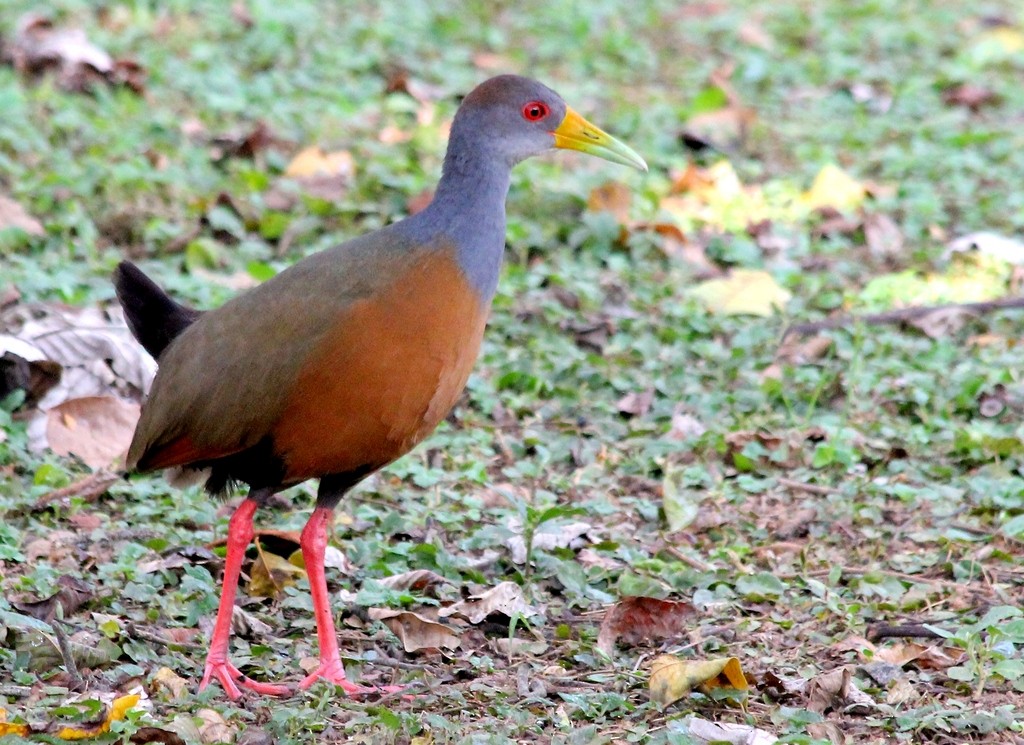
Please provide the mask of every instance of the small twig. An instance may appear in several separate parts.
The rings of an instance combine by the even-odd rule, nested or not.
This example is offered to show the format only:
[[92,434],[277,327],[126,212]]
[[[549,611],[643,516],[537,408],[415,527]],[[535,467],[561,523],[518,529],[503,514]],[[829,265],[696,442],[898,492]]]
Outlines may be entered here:
[[91,502],[99,497],[121,478],[120,475],[101,469],[67,486],[46,493],[37,498],[35,505],[36,509],[45,507],[54,502],[75,497],[80,497],[87,502]]
[[27,697],[32,694],[32,688],[29,686],[21,686],[10,684],[0,684],[0,696],[6,696],[22,698]]
[[852,316],[844,316],[817,321],[790,325],[783,334],[783,341],[791,334],[804,334],[813,333],[821,330],[848,327],[859,323],[871,325],[900,324],[918,319],[936,312],[958,310],[975,315],[979,315],[1006,309],[1024,308],[1024,297],[1015,297],[995,301],[911,307],[875,314]]
[[796,490],[818,495],[828,495],[840,493],[840,490],[832,487],[807,483],[779,476],[776,480],[779,485],[787,487]]
[[175,647],[190,651],[201,651],[206,650],[204,646],[190,642],[182,641],[175,641],[161,635],[139,628],[134,623],[128,622],[125,627],[125,631],[130,637],[155,643],[170,648]]
[[68,687],[70,690],[79,691],[84,688],[85,682],[80,673],[74,660],[70,643],[60,620],[54,619],[51,623],[51,627],[54,631],[64,666],[70,680]]
[[714,572],[715,568],[697,558],[688,556],[673,546],[666,546],[665,551],[678,560],[701,572]]
[[942,634],[923,624],[907,624],[897,625],[875,624],[868,628],[866,638],[872,642],[887,638],[929,638],[938,639],[945,638]]

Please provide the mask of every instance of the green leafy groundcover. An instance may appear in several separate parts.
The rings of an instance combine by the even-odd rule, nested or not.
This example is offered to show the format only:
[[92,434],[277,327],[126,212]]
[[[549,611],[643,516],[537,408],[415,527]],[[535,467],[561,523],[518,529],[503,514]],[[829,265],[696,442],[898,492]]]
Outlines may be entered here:
[[[1021,736],[1023,500],[1020,317],[1011,309],[930,331],[853,323],[779,344],[786,324],[903,302],[907,278],[960,277],[946,244],[977,230],[1013,237],[1022,231],[1024,17],[1018,4],[787,2],[496,3],[138,2],[104,4],[57,0],[44,10],[58,28],[81,28],[94,44],[146,71],[142,92],[100,82],[86,93],[64,90],[59,74],[34,77],[0,65],[0,189],[42,228],[0,228],[0,297],[13,284],[24,302],[87,305],[112,299],[109,275],[118,260],[131,255],[184,302],[209,308],[307,254],[401,218],[438,177],[447,124],[461,94],[492,73],[514,71],[539,77],[646,157],[648,176],[562,154],[518,167],[509,200],[508,256],[481,360],[455,413],[424,446],[368,481],[344,505],[332,538],[352,565],[328,570],[350,676],[369,683],[407,683],[413,696],[350,701],[324,684],[285,700],[229,704],[217,688],[197,695],[205,634],[215,609],[228,508],[154,477],[115,481],[103,492],[46,497],[89,475],[75,460],[29,450],[27,430],[10,399],[0,418],[0,703],[10,724],[102,719],[104,695],[140,690],[143,700],[98,741],[119,741],[145,726],[176,732],[184,741],[307,742],[691,742],[690,717],[750,726],[795,742],[1010,742]],[[267,598],[242,592],[246,623],[233,644],[234,661],[257,679],[296,681],[316,651],[308,590],[302,579]],[[428,615],[505,581],[516,583],[531,611],[450,624],[461,640],[455,651],[409,651],[367,607],[394,607]],[[700,192],[680,181],[689,164],[708,170],[724,160],[765,205],[794,204],[828,165],[863,187],[863,201],[773,212],[748,225],[742,201],[725,201],[726,215],[688,211]],[[745,697],[693,692],[663,710],[648,695],[649,661],[657,655],[738,660],[751,687]],[[630,595],[689,600],[696,609],[683,634],[620,636],[609,658],[594,647],[606,608]],[[733,269],[766,272],[781,303],[766,316],[713,314],[687,290]],[[352,154],[353,171],[317,187],[282,179],[290,160],[306,146]],[[306,484],[259,514],[260,526],[299,530],[314,503]],[[73,579],[79,596],[38,629],[25,605],[64,590]],[[56,628],[79,653],[85,703],[73,704]],[[625,212],[587,208],[591,190],[612,179],[626,186]],[[8,0],[0,17],[4,49],[36,2]],[[443,580],[394,590],[384,578],[427,569]],[[879,626],[925,626],[926,638],[878,638]],[[1020,279],[1004,266],[984,277],[1009,294]],[[288,558],[288,537],[264,537],[260,548]],[[898,231],[899,242],[877,237],[879,214]]]

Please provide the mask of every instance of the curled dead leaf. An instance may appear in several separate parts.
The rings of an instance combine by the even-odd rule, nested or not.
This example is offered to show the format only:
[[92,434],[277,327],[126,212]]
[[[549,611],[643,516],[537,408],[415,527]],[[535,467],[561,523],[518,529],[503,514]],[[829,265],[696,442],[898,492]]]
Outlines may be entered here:
[[826,672],[820,673],[808,681],[806,688],[807,708],[820,714],[830,710],[849,712],[853,710],[866,713],[877,708],[873,698],[859,689],[853,681],[853,674],[849,665]]
[[371,619],[380,620],[400,639],[406,652],[414,652],[426,649],[454,649],[460,646],[461,640],[454,630],[444,624],[428,619],[421,615],[413,612],[376,608],[370,608],[367,613]]
[[180,699],[187,692],[188,682],[168,667],[161,667],[153,676],[151,680],[151,684],[155,690],[162,688],[166,690],[170,693],[172,699]]
[[284,588],[291,585],[305,573],[302,569],[289,562],[286,558],[266,551],[260,550],[258,558],[254,563],[250,575],[250,579],[247,589],[249,595],[261,597],[280,598]]
[[684,697],[697,687],[704,690],[727,687],[745,692],[749,687],[737,658],[733,657],[708,660],[685,660],[672,655],[660,655],[652,660],[649,684],[651,700],[663,707],[667,706]]

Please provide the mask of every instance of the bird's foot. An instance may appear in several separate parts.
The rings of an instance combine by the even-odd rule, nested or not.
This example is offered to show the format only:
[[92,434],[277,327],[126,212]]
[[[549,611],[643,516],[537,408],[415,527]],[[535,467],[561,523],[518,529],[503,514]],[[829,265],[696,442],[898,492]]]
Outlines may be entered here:
[[242,694],[239,685],[261,695],[280,696],[286,696],[293,692],[289,686],[257,682],[247,677],[227,660],[207,659],[203,678],[199,686],[199,691],[204,690],[213,678],[219,681],[230,699],[237,700]]
[[388,694],[402,691],[405,687],[396,685],[373,687],[363,686],[349,681],[339,660],[322,661],[319,667],[311,674],[302,680],[299,684],[299,689],[308,689],[318,680],[322,679],[341,687],[347,696],[359,696],[371,694]]

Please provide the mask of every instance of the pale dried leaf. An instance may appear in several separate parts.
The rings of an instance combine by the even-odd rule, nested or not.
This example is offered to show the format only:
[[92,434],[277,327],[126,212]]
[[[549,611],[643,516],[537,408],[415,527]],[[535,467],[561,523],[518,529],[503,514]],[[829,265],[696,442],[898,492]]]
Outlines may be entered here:
[[380,584],[393,590],[400,591],[414,590],[424,592],[436,586],[451,583],[446,578],[430,570],[422,569],[402,573],[378,580]]
[[653,402],[654,396],[654,389],[650,388],[643,391],[628,393],[617,402],[616,407],[620,413],[629,416],[642,416],[649,412]]
[[85,464],[94,469],[108,466],[115,462],[121,464],[130,444],[140,413],[140,405],[112,396],[98,396],[68,400],[48,410],[47,415],[46,439],[51,449],[59,455],[74,455],[80,458]]
[[947,255],[975,251],[983,255],[1014,265],[1024,265],[1024,241],[987,231],[979,231],[957,238],[948,244]]
[[690,717],[688,734],[699,742],[704,743],[727,743],[731,745],[772,745],[778,741],[777,737],[767,731],[747,725],[732,723],[716,723],[696,717]]
[[[539,550],[546,551],[562,548],[576,549],[581,548],[588,543],[586,536],[593,528],[592,524],[581,522],[562,523],[554,520],[541,524],[534,533],[532,545],[534,553]],[[515,534],[506,540],[506,545],[511,551],[513,563],[522,564],[526,562],[527,552],[525,541],[522,535],[522,523],[518,518],[514,518],[509,521],[508,529]]]
[[864,223],[865,240],[871,254],[881,260],[895,260],[900,258],[903,252],[904,240],[902,232],[898,224],[890,217],[881,213],[875,213],[865,216]]
[[537,615],[538,611],[527,603],[520,587],[513,582],[505,581],[485,592],[471,597],[439,610],[439,617],[448,617],[456,614],[463,617],[473,624],[478,624],[491,615],[498,615],[510,618],[517,616],[529,617]]
[[197,710],[196,715],[201,721],[199,728],[201,742],[207,745],[212,745],[220,743],[233,743],[235,736],[235,731],[227,722],[220,713],[212,709],[205,708]]

